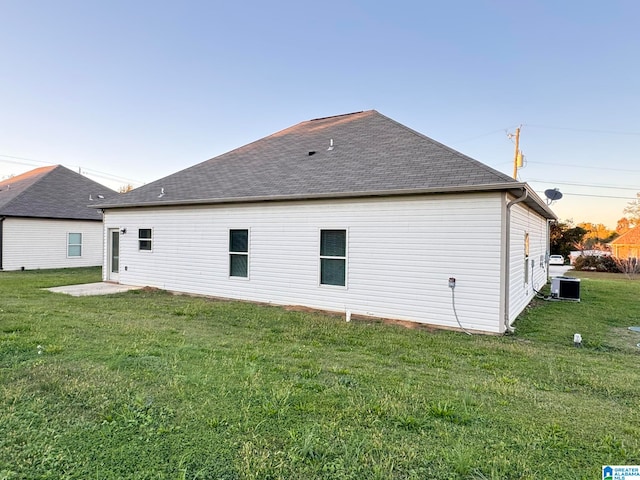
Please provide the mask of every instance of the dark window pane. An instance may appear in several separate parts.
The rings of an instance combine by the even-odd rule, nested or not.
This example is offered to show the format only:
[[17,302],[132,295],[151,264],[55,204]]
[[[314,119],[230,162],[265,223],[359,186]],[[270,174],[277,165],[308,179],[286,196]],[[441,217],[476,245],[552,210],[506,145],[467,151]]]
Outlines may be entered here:
[[322,230],[321,235],[320,256],[338,256],[342,257],[346,256],[346,230]]
[[139,243],[139,250],[146,250],[150,251],[152,244],[152,229],[138,229]]
[[232,252],[248,252],[248,230],[230,230],[229,246],[229,250]]
[[248,255],[240,254],[230,254],[230,276],[237,277],[248,277]]
[[112,233],[112,237],[111,266],[111,271],[114,273],[119,273],[119,233],[120,232],[116,231]]
[[341,259],[323,259],[321,261],[321,284],[345,286],[345,260]]

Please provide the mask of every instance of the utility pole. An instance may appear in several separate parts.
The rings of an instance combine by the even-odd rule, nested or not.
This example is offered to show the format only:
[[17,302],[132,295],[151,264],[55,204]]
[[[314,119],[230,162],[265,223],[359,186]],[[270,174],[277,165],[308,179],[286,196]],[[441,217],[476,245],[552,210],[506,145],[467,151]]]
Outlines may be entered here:
[[522,154],[519,149],[519,143],[520,131],[521,127],[517,127],[515,135],[509,134],[509,138],[515,137],[515,148],[514,161],[513,178],[517,180],[517,171],[519,167],[522,167],[523,163],[522,158]]

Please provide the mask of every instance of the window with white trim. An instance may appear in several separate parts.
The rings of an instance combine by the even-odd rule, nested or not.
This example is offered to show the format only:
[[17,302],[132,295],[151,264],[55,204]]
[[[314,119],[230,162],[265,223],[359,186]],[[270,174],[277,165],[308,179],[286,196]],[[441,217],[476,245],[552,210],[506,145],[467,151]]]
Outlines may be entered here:
[[148,228],[143,228],[138,230],[138,234],[139,250],[142,251],[152,251],[152,229]]
[[229,232],[229,273],[230,277],[237,277],[248,278],[249,258],[249,233],[248,229],[231,229]]
[[327,230],[320,230],[320,284],[325,285],[346,286],[346,260],[347,256],[346,249],[346,241],[347,235],[346,230]]
[[67,244],[67,257],[82,257],[82,233],[68,233]]
[[529,269],[530,261],[529,257],[530,241],[529,233],[525,231],[524,244],[524,280],[525,284],[529,284]]

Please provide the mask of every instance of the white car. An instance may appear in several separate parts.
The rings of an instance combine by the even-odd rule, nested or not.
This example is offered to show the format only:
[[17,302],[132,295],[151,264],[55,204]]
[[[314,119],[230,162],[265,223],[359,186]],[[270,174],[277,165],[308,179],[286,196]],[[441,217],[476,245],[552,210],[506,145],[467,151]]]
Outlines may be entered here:
[[549,260],[549,265],[564,265],[565,261],[564,257],[561,255],[550,255]]

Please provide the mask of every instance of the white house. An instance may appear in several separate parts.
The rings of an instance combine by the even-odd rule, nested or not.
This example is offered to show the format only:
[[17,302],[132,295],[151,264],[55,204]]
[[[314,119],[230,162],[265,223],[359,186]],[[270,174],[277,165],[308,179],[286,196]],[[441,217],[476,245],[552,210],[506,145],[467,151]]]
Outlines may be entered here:
[[505,332],[547,279],[548,221],[556,218],[543,201],[525,184],[441,144],[372,110],[303,122],[292,127],[99,204],[104,210],[105,247],[104,279],[129,285],[150,286],[176,291],[285,305],[297,305],[344,313],[417,322],[448,328],[497,333]]
[[0,182],[0,270],[20,270],[95,266],[102,265],[104,242],[101,212],[89,204],[116,196],[117,192],[60,165],[39,168]]
[[577,251],[571,251],[569,254],[569,261],[570,265],[574,265],[577,258],[581,256],[585,256],[602,257],[611,256],[611,252],[600,250],[579,250]]

